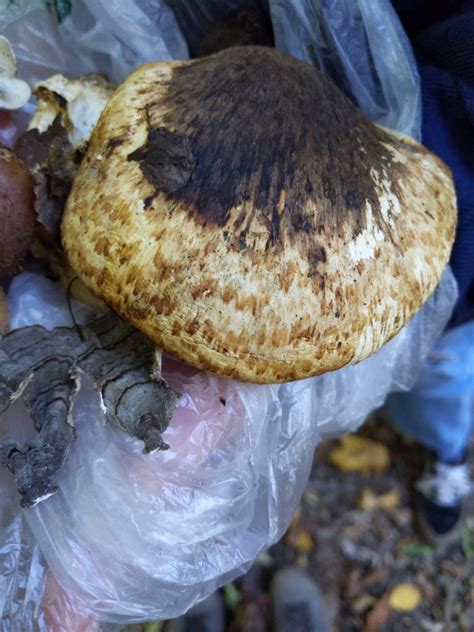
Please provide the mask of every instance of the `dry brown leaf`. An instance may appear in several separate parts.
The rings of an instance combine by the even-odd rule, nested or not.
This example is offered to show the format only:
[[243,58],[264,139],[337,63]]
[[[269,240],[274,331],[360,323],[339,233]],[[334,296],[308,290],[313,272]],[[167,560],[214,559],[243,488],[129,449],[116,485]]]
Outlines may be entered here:
[[332,463],[338,468],[343,471],[355,471],[366,474],[370,471],[384,471],[389,465],[390,461],[390,457],[388,449],[380,443],[355,435],[346,435],[340,439],[340,445],[330,452],[329,457]]
[[382,630],[390,615],[389,594],[386,593],[376,602],[374,606],[369,612],[365,620],[363,631],[366,632],[379,632]]
[[389,597],[389,606],[393,609],[399,611],[408,612],[414,610],[420,603],[422,599],[421,593],[419,589],[416,585],[408,583],[401,583],[392,590]]
[[6,333],[9,327],[9,318],[7,305],[5,295],[2,288],[0,286],[0,335]]
[[369,488],[365,488],[360,495],[358,502],[358,508],[365,511],[376,509],[390,509],[398,507],[400,503],[400,497],[397,490],[393,489],[383,494],[376,494]]

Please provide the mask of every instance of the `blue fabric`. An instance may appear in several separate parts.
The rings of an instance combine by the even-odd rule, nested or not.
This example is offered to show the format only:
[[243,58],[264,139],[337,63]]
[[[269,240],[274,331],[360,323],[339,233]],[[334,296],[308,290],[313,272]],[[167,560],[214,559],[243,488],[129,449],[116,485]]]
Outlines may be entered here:
[[474,426],[474,320],[460,326],[446,331],[433,350],[414,389],[410,392],[391,395],[387,401],[387,407],[391,417],[398,427],[426,447],[435,451],[439,459],[446,462],[457,461],[462,457],[467,447],[470,434]]
[[455,326],[474,318],[474,0],[435,2],[431,0],[394,0],[394,5],[411,41],[419,69],[422,89],[422,142],[443,159],[453,172],[457,192],[459,217],[456,239],[451,260],[451,264],[459,286],[460,294],[450,325]]
[[442,336],[424,367],[416,386],[411,392],[392,395],[388,400],[387,406],[396,425],[423,445],[435,451],[439,459],[450,463],[460,459],[466,450],[473,427],[474,409],[474,291],[474,0],[435,2],[431,0],[394,0],[394,4],[412,44],[419,69],[422,89],[422,141],[430,149],[441,157],[452,170],[458,198],[458,226],[451,264],[459,286],[460,294],[448,331]]

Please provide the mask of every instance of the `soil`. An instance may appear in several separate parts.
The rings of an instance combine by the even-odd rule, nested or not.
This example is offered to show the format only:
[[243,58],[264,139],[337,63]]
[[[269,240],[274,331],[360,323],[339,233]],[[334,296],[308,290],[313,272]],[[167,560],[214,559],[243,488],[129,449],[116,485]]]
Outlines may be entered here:
[[[284,539],[271,549],[236,585],[242,600],[233,608],[228,629],[234,632],[261,632],[272,629],[270,587],[271,576],[279,568],[288,564],[295,564],[304,568],[314,577],[323,593],[334,632],[400,632],[404,631],[449,632],[474,631],[474,503],[469,502],[459,543],[442,552],[436,552],[418,533],[415,521],[413,484],[423,471],[425,455],[419,445],[406,439],[396,432],[380,413],[372,417],[357,434],[377,441],[389,448],[391,458],[389,467],[381,472],[366,474],[340,471],[327,458],[339,441],[329,441],[317,447],[310,480],[301,503],[300,514]],[[406,613],[390,609],[388,597],[393,588],[402,583],[409,583],[420,590],[421,600],[418,606]],[[369,490],[376,496],[388,493],[388,508],[360,509],[360,499]]]

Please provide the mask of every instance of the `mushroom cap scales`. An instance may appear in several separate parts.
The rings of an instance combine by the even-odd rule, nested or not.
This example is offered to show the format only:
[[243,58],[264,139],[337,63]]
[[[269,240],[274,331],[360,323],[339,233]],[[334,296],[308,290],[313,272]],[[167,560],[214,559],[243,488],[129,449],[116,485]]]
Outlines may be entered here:
[[158,62],[138,68],[119,86],[100,117],[70,194],[62,223],[62,241],[71,264],[89,288],[160,347],[196,367],[241,380],[265,383],[289,381],[315,375],[364,359],[394,337],[433,292],[448,261],[456,226],[456,199],[450,172],[441,160],[413,140],[371,124],[350,101],[314,67],[271,49],[239,46],[193,62]]

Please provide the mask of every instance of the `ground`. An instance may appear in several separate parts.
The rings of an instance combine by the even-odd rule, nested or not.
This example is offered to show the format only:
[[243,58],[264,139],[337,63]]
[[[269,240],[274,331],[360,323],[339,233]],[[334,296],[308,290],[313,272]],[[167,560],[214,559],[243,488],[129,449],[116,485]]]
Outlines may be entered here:
[[[397,632],[401,631],[460,632],[474,631],[474,507],[469,507],[460,544],[439,555],[418,536],[412,509],[412,484],[423,470],[423,453],[419,446],[403,438],[378,414],[358,432],[358,436],[372,439],[389,449],[389,464],[380,471],[366,473],[342,471],[332,463],[330,456],[340,441],[326,442],[317,448],[311,477],[301,503],[300,512],[284,539],[270,550],[241,581],[236,583],[241,599],[233,609],[233,619],[228,628],[233,632],[261,632],[271,630],[269,581],[275,569],[287,563],[299,564],[314,576],[324,594],[335,632]],[[390,607],[390,597],[395,587],[409,583],[409,593],[419,597],[419,605],[402,613]],[[240,596],[231,589],[226,601],[236,602]]]

